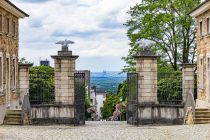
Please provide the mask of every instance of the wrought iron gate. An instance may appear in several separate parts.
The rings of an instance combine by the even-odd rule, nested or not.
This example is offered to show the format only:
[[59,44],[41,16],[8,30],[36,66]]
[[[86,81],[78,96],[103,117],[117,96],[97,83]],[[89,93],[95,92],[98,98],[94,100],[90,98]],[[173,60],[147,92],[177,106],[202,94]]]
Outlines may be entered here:
[[128,98],[127,115],[127,123],[130,124],[134,125],[138,125],[138,74],[136,73],[128,73],[127,75],[128,91]]
[[74,76],[74,89],[75,93],[74,102],[74,125],[84,125],[85,123],[85,73],[75,73]]

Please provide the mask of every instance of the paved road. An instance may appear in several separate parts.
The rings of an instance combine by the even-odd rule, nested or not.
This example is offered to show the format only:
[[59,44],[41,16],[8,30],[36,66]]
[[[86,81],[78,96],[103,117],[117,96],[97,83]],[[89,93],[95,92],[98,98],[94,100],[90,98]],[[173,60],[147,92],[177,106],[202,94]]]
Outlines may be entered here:
[[144,126],[136,127],[128,125],[124,122],[86,122],[85,126],[76,127],[70,126],[57,126],[59,125],[51,126],[0,126],[0,140],[210,140],[210,125],[196,125],[186,126],[182,125],[178,126]]

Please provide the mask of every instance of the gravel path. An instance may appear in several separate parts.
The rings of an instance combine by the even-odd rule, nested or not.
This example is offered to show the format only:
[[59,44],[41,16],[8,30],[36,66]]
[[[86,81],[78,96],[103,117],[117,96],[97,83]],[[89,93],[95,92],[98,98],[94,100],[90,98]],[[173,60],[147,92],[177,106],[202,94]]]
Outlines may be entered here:
[[124,122],[86,122],[86,125],[77,127],[69,126],[58,125],[50,126],[0,126],[0,140],[210,140],[210,125],[194,125],[188,126],[184,125],[174,126],[144,126],[136,127],[128,125]]

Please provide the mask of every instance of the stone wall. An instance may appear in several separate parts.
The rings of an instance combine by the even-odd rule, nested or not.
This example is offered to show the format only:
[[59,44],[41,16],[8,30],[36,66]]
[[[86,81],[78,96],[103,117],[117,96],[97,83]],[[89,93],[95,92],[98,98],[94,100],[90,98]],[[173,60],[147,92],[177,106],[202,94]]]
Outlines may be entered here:
[[141,104],[139,105],[138,116],[139,120],[139,124],[155,124],[183,124],[184,112],[184,106],[182,105],[167,105],[149,104]]
[[51,123],[60,124],[73,124],[74,118],[74,106],[70,105],[58,105],[52,104],[54,105],[33,105],[31,109],[32,109],[31,112],[33,123],[34,124],[46,124],[48,123],[53,124]]

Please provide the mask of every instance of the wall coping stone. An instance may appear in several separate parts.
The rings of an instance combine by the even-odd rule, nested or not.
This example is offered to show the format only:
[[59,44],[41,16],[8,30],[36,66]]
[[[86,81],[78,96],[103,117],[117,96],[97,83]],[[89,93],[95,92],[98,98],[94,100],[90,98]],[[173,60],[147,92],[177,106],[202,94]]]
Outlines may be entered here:
[[188,63],[184,63],[180,65],[184,68],[194,68],[197,64]]
[[142,59],[146,58],[150,58],[157,59],[161,57],[157,55],[134,55],[136,56],[132,56],[137,59],[140,58]]
[[67,55],[63,56],[55,55],[54,56],[50,56],[54,59],[76,59],[80,56],[78,56],[74,55],[76,56],[72,55]]
[[74,107],[74,104],[64,104],[60,103],[57,103],[53,104],[41,104],[31,105],[31,107]]
[[33,63],[25,64],[21,63],[17,64],[20,66],[18,67],[24,68],[28,68],[33,66]]
[[155,103],[157,104],[150,102],[152,103],[147,102],[149,103],[138,103],[138,107],[172,107],[170,108],[177,107],[184,108],[185,105],[183,104],[173,104],[175,105],[171,104],[161,104]]

